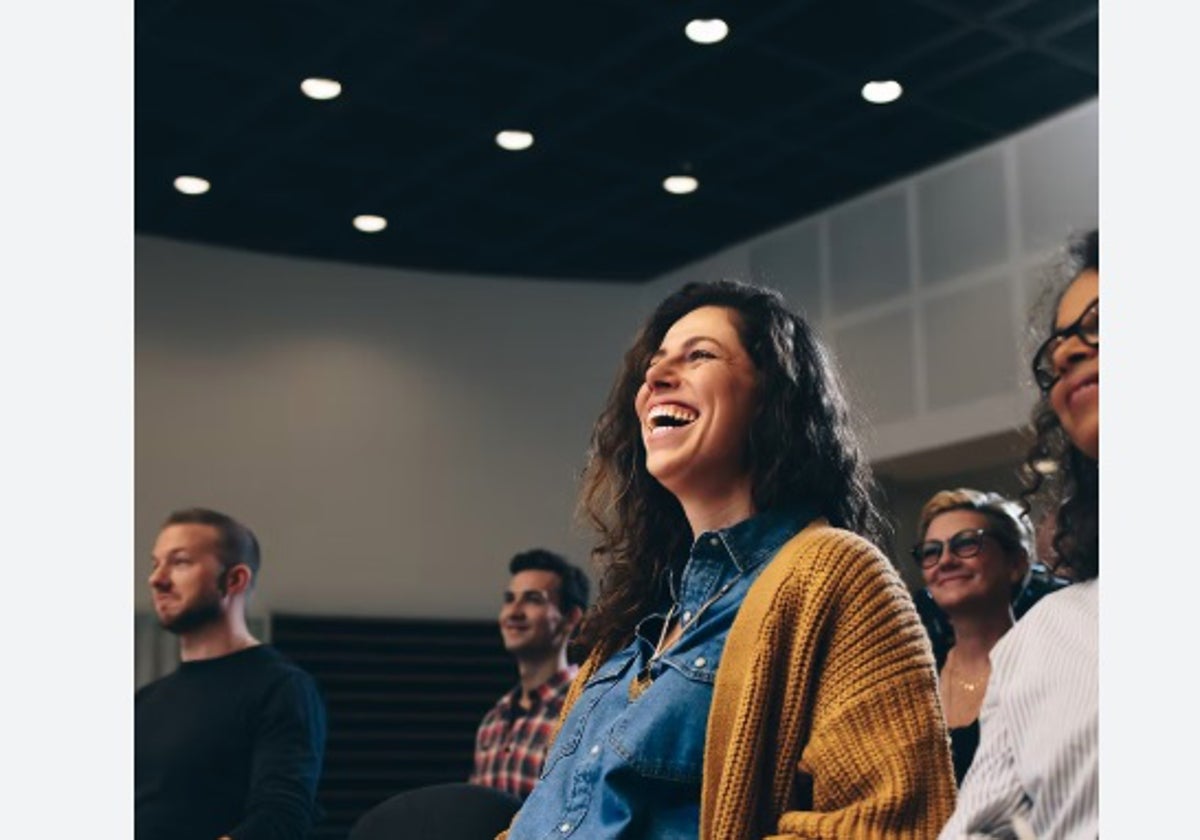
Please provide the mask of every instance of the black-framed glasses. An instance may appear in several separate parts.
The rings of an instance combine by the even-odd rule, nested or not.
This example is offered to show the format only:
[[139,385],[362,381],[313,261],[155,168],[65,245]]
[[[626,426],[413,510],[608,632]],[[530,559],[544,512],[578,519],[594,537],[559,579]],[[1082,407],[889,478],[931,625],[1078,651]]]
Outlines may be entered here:
[[989,536],[996,538],[995,532],[985,528],[961,530],[946,541],[938,540],[928,540],[916,544],[911,551],[912,558],[921,569],[930,569],[939,562],[944,550],[948,546],[950,552],[956,557],[962,559],[977,555],[982,548],[985,538]]
[[1059,347],[1071,336],[1078,336],[1083,343],[1092,348],[1099,348],[1099,298],[1095,298],[1073,323],[1063,328],[1054,331],[1051,335],[1039,348],[1033,357],[1032,370],[1035,381],[1043,393],[1048,392],[1060,378],[1055,365],[1054,356]]

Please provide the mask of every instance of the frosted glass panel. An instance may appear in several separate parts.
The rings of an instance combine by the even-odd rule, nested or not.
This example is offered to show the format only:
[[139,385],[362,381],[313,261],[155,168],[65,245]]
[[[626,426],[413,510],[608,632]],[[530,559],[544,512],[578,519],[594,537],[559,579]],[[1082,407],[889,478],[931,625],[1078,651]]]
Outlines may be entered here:
[[1098,219],[1098,109],[1092,105],[1076,117],[1056,122],[1019,140],[1016,144],[1017,164],[1023,243],[1027,252],[1062,243],[1069,234],[1095,226]]
[[1019,353],[1017,328],[1014,323],[1012,287],[1002,278],[993,282],[935,298],[925,303],[925,366],[927,373],[928,402],[931,409],[947,408],[989,396],[1009,393],[1016,388],[1016,369]]
[[830,223],[832,298],[834,314],[841,314],[906,293],[910,287],[909,254],[904,193],[891,192],[833,213]]
[[1005,203],[1003,159],[998,149],[917,181],[920,276],[923,285],[934,285],[1002,263],[1007,259],[1008,226]]
[[913,366],[913,329],[911,309],[906,307],[900,310],[837,330],[833,338],[836,357],[849,391],[852,413],[857,417],[865,416],[873,425],[910,417],[915,411],[915,389]]
[[790,306],[797,310],[809,320],[817,321],[821,316],[819,242],[817,225],[809,224],[780,234],[755,246],[750,253],[751,276],[754,282],[774,287],[783,293]]

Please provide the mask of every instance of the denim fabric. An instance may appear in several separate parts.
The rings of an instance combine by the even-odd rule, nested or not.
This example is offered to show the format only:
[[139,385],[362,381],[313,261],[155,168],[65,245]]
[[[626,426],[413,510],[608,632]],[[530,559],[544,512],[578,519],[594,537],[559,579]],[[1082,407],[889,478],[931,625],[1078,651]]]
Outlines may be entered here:
[[[751,584],[779,548],[812,518],[812,511],[765,512],[729,528],[701,534],[694,544],[678,584],[673,587],[686,629],[667,654],[651,662],[669,603],[640,624],[631,643],[599,667],[587,682],[549,751],[540,779],[511,826],[509,840],[644,838],[648,840],[693,840],[698,836],[701,780],[706,727],[717,668],[730,627]],[[637,699],[630,699],[630,683],[647,665],[653,681]],[[727,583],[731,587],[688,625],[689,620]]]

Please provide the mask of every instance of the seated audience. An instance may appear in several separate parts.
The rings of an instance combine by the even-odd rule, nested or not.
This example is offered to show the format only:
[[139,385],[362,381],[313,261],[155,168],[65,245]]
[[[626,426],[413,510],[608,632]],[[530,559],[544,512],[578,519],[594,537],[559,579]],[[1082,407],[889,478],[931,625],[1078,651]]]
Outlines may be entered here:
[[977,747],[979,736],[978,715],[990,673],[989,651],[1014,623],[1012,600],[1026,578],[1034,550],[1033,527],[1020,505],[997,494],[963,488],[939,492],[926,502],[919,516],[918,533],[922,536],[911,552],[925,580],[928,593],[949,624],[951,633],[934,648],[940,671],[941,698],[951,736],[956,781],[961,782]]
[[203,508],[171,513],[155,542],[150,578],[154,608],[162,627],[179,636],[181,664],[176,671],[140,689],[135,695],[135,837],[144,840],[305,840],[316,817],[315,795],[323,757],[326,728],[323,702],[312,677],[249,634],[245,618],[246,600],[257,579],[260,562],[259,544],[250,529],[223,514]]
[[866,838],[932,836],[952,811],[955,789],[947,731],[937,693],[936,665],[910,596],[896,571],[874,544],[884,529],[871,495],[875,483],[854,435],[830,359],[805,321],[786,309],[779,293],[730,281],[688,284],[661,303],[635,339],[594,431],[580,504],[599,534],[596,555],[604,569],[600,598],[580,632],[592,651],[573,684],[540,780],[507,831],[508,839],[575,838]]
[[473,771],[468,781],[524,798],[533,788],[544,761],[546,748],[577,667],[568,664],[567,647],[588,603],[589,582],[584,572],[558,555],[538,548],[514,556],[509,563],[510,579],[499,615],[499,626],[504,646],[516,661],[520,683],[500,699],[484,718],[477,730]]
[[[1024,496],[1030,503],[1048,499],[1057,511],[1054,544],[1058,567],[1069,567],[1072,584],[1043,598],[993,647],[991,679],[980,714],[981,742],[961,789],[957,809],[939,836],[945,840],[982,837],[1091,838],[1098,836],[1098,629],[1099,281],[1098,233],[1094,231],[1071,245],[1048,326],[1048,336],[1033,356],[1033,375],[1042,395],[1033,415],[1037,438],[1026,459]],[[1051,458],[1059,467],[1050,473],[1036,468]]]

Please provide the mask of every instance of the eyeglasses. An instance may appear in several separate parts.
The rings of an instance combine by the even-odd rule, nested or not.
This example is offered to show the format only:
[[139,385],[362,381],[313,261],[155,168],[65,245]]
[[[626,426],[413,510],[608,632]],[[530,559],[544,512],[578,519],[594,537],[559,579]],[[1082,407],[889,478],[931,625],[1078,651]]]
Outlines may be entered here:
[[1054,360],[1054,355],[1062,344],[1071,336],[1078,336],[1083,343],[1092,348],[1099,348],[1099,299],[1095,298],[1073,323],[1061,329],[1055,330],[1051,335],[1039,348],[1033,357],[1032,368],[1034,379],[1043,393],[1048,392],[1060,378]]
[[968,558],[977,555],[982,548],[984,540],[988,535],[996,538],[995,533],[987,529],[967,529],[954,534],[948,541],[930,540],[919,543],[913,547],[911,554],[914,561],[923,569],[930,569],[939,562],[944,548],[948,546],[951,554],[960,559]]

